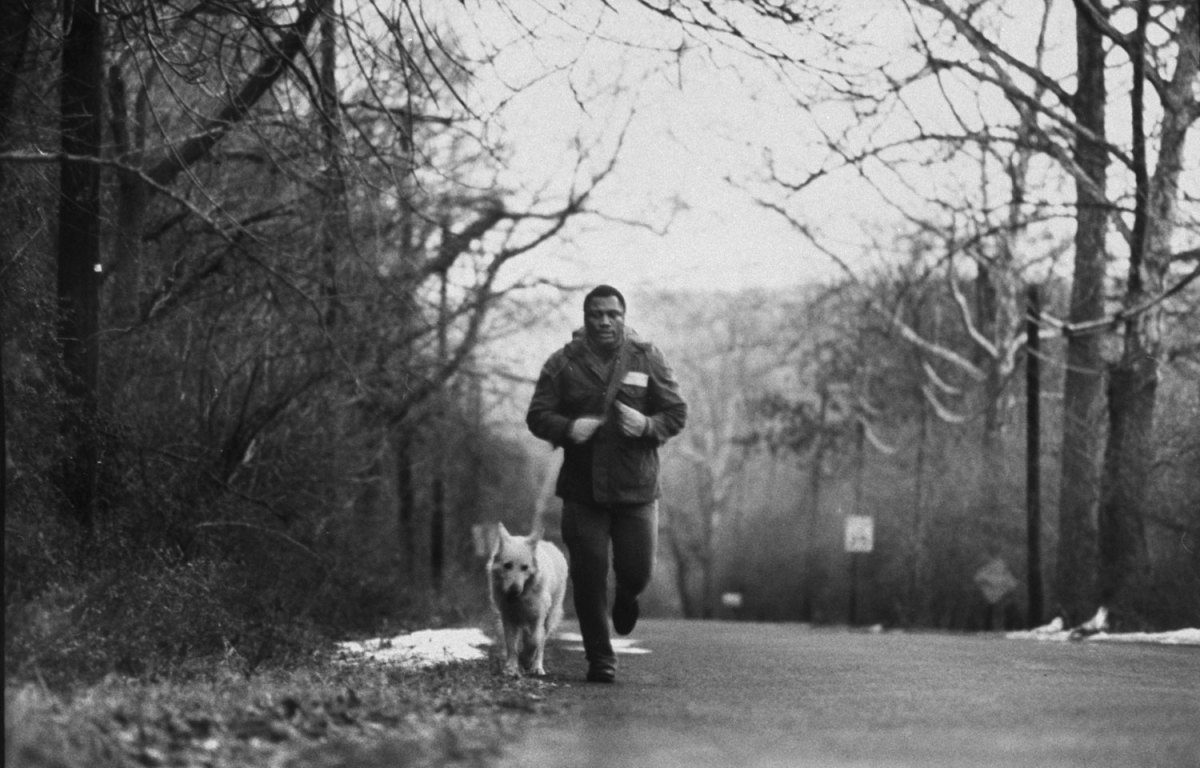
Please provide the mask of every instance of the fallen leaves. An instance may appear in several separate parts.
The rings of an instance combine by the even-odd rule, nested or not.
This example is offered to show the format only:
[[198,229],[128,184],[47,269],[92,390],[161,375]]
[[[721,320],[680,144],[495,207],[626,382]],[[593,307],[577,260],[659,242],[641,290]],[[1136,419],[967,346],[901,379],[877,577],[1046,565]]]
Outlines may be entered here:
[[492,659],[419,670],[402,670],[389,665],[324,663],[309,669],[239,678],[215,674],[209,680],[152,682],[111,678],[96,686],[56,695],[34,684],[6,689],[6,766],[206,766],[270,765],[285,768],[334,766],[479,764],[498,754],[521,720],[544,711],[545,691],[554,684],[535,680],[510,680],[499,674]]

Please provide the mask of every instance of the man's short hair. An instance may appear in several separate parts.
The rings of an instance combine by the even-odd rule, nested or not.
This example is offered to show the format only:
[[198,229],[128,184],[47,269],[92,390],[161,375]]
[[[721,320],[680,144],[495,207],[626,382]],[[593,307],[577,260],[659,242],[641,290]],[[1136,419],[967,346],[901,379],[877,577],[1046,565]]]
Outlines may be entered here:
[[588,301],[594,298],[598,298],[615,297],[619,301],[622,311],[626,311],[626,303],[624,298],[620,291],[611,285],[603,284],[592,289],[584,298],[583,306],[586,313]]

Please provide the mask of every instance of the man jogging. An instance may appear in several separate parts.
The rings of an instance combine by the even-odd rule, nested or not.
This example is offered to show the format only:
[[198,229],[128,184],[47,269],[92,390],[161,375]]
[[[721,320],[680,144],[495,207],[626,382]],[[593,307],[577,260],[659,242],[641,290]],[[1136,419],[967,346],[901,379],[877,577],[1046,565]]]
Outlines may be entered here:
[[625,328],[625,299],[617,289],[601,284],[584,297],[584,326],[567,345],[550,356],[542,369],[526,416],[531,433],[565,450],[555,492],[563,499],[562,536],[569,552],[574,601],[588,663],[587,681],[609,683],[615,680],[616,662],[608,629],[607,582],[610,555],[616,579],[615,600],[612,609],[613,630],[624,636],[632,631],[639,615],[638,598],[652,577],[657,539],[657,500],[660,494],[658,447],[685,427],[687,408],[673,374],[660,351]]

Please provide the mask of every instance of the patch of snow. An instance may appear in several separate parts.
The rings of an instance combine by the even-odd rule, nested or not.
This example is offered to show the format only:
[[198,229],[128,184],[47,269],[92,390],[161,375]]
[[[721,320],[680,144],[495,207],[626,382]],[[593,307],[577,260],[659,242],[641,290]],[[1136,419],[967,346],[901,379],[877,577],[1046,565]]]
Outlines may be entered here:
[[[637,646],[638,640],[631,638],[622,638],[618,637],[611,640],[613,651],[618,654],[636,655],[652,653],[649,649]],[[576,644],[568,647],[569,650],[583,651],[582,636],[577,633],[562,632],[555,636],[560,640]]]
[[1121,633],[1109,633],[1103,630],[1094,631],[1089,634],[1081,633],[1080,628],[1065,629],[1061,618],[1057,618],[1048,624],[1031,630],[1008,632],[1005,637],[1011,639],[1024,639],[1057,642],[1073,641],[1147,643],[1173,645],[1200,645],[1200,628],[1188,628],[1171,631],[1154,633],[1139,632]]
[[[375,661],[415,668],[422,668],[449,663],[486,659],[494,640],[478,628],[423,630],[388,638],[378,638],[361,641],[345,641],[337,644],[339,649],[355,660]],[[619,654],[648,654],[651,650],[637,646],[637,641],[631,638],[614,638],[612,642],[614,651]],[[569,650],[582,650],[582,637],[577,633],[561,632],[554,636],[555,640],[572,644]]]
[[1195,645],[1200,646],[1200,628],[1188,628],[1173,631],[1156,633],[1148,633],[1140,632],[1111,634],[1103,633],[1093,636],[1088,640],[1111,642],[1131,642],[1154,643],[1174,645]]
[[339,643],[338,647],[348,654],[368,660],[398,664],[414,668],[422,668],[446,663],[486,659],[488,647],[492,645],[492,639],[477,628],[423,630],[390,638],[381,638],[362,641],[350,641]]

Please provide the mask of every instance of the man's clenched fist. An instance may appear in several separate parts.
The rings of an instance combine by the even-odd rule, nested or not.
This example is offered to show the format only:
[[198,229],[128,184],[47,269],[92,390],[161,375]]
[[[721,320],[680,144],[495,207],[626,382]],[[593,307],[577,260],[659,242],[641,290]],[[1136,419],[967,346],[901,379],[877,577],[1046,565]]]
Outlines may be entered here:
[[623,434],[629,437],[636,437],[644,435],[647,431],[649,419],[646,416],[633,408],[617,401],[617,405],[619,420],[619,426]]
[[582,444],[591,438],[602,422],[601,419],[593,417],[580,417],[571,422],[568,432],[568,437],[573,443]]

